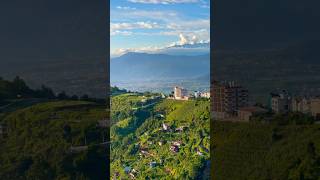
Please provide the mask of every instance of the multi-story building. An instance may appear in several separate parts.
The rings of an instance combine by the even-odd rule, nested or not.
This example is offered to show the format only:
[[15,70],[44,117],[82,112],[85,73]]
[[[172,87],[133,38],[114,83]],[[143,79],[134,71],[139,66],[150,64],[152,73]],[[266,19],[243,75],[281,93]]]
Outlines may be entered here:
[[201,92],[197,91],[194,92],[194,97],[197,98],[201,97]]
[[315,117],[315,118],[320,120],[320,97],[315,97],[317,98],[312,98],[310,101],[310,107],[311,115]]
[[291,109],[294,113],[295,112],[310,113],[311,111],[310,99],[306,97],[294,97],[292,98]]
[[186,89],[179,87],[174,87],[174,99],[181,100],[187,100],[189,98],[188,95],[188,91]]
[[231,117],[236,116],[239,109],[239,108],[248,106],[248,90],[244,88],[241,86],[237,85],[233,82],[214,82],[212,85],[211,90],[212,104],[212,114],[213,118],[218,119],[223,119]]
[[200,94],[200,97],[206,98],[210,98],[210,92],[204,92]]
[[291,98],[289,94],[286,90],[282,90],[282,92],[278,93],[271,93],[271,108],[273,112],[278,113],[286,113],[290,111],[291,111]]
[[208,98],[209,100],[210,96],[210,92],[203,92],[195,91],[194,93],[194,97],[197,98]]
[[291,98],[287,91],[283,91],[282,93],[278,94],[272,93],[271,96],[271,108],[273,112],[278,113],[296,112],[300,112],[305,114],[309,114],[319,119],[320,115],[320,98],[318,97],[308,97],[304,96],[304,97],[295,96]]

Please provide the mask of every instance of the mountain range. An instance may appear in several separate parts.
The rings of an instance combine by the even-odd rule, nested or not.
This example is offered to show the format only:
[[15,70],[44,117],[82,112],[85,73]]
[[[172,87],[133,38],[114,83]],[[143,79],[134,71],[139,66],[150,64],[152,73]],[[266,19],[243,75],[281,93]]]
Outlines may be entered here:
[[157,54],[137,53],[131,52],[116,58],[111,58],[110,68],[110,72],[111,82],[120,81],[139,81],[162,80],[185,79],[189,79],[198,78],[210,74],[210,54],[192,56],[180,55]]

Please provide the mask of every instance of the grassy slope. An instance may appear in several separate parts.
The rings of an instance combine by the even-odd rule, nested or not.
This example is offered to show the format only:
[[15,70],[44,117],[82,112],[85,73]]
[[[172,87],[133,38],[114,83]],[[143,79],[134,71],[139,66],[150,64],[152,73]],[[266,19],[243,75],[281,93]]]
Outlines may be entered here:
[[213,161],[212,172],[214,179],[301,179],[302,176],[306,179],[315,179],[315,177],[320,177],[319,171],[320,143],[320,125],[298,126],[291,125],[285,126],[279,126],[264,124],[242,123],[218,122],[213,122],[212,127],[212,155]]
[[[0,156],[0,177],[15,179],[24,179],[43,178],[50,179],[61,178],[70,179],[76,177],[85,177],[91,179],[105,177],[107,167],[105,150],[93,145],[99,143],[102,139],[102,133],[106,134],[105,130],[96,128],[96,122],[106,117],[106,112],[104,106],[89,102],[79,101],[57,101],[53,102],[40,103],[23,109],[17,110],[6,115],[2,121],[6,123],[10,130],[7,138],[1,141]],[[70,154],[68,149],[72,146],[83,145],[85,135],[87,140],[87,145],[90,145],[89,150],[78,154]]]

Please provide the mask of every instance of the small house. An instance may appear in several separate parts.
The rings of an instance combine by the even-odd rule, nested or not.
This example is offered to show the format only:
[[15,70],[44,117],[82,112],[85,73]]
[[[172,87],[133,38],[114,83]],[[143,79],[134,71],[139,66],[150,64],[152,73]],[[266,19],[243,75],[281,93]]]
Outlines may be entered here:
[[238,112],[238,116],[239,120],[248,122],[251,118],[253,116],[266,113],[269,111],[265,109],[260,107],[255,107],[255,106],[253,107],[244,107],[239,109]]
[[182,142],[180,141],[175,141],[172,143],[175,147],[176,146],[180,147],[182,144]]
[[125,173],[127,173],[127,174],[131,172],[131,167],[127,166],[125,166],[124,169]]
[[149,166],[152,168],[156,167],[157,163],[154,161],[152,162],[150,162]]
[[179,147],[174,145],[171,145],[170,148],[171,151],[175,153],[179,152]]
[[164,123],[162,125],[163,130],[165,131],[170,130],[170,126]]
[[131,172],[130,171],[129,176],[133,179],[135,179],[135,175]]
[[160,141],[158,142],[159,146],[162,146],[164,143],[164,141]]
[[202,156],[203,156],[203,154],[197,147],[196,150],[197,155]]
[[177,132],[183,132],[186,127],[185,126],[181,126],[177,128],[174,130]]

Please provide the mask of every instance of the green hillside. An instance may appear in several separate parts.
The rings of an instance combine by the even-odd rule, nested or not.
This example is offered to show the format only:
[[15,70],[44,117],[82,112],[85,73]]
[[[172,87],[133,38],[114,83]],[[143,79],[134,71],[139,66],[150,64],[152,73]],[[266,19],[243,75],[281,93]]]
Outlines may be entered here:
[[[210,142],[209,137],[210,131],[209,108],[210,102],[206,100],[198,100],[180,101],[157,98],[153,100],[146,100],[146,103],[141,104],[141,100],[149,97],[139,94],[124,94],[112,98],[112,110],[113,124],[111,128],[111,176],[124,179],[129,179],[132,175],[139,179],[194,179],[202,174],[203,169],[209,160],[209,152]],[[169,148],[175,143],[179,143],[176,153]],[[167,130],[163,130],[163,124],[168,126]],[[130,169],[127,173],[125,171]],[[209,177],[203,177],[204,179]]]
[[212,146],[211,153],[213,163],[212,170],[213,178],[218,180],[227,179],[305,179],[318,179],[320,176],[320,125],[316,124],[310,125],[283,125],[256,123],[237,123],[213,121],[211,127]]
[[108,136],[107,128],[101,128],[96,125],[98,121],[105,119],[106,115],[105,105],[92,102],[63,100],[65,101],[53,101],[40,103],[24,108],[19,108],[14,111],[3,113],[0,122],[2,126],[6,127],[6,133],[0,137],[0,179],[98,179],[102,179],[107,177],[108,164],[107,149],[101,144]]

